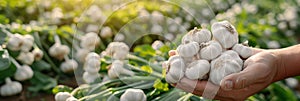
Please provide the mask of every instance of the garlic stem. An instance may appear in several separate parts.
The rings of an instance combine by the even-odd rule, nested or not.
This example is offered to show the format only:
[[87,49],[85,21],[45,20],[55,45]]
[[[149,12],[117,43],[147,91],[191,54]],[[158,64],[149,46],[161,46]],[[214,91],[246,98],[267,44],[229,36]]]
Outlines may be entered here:
[[9,77],[5,78],[6,85],[7,84],[8,84],[12,82],[10,78]]
[[65,61],[69,61],[71,59],[67,56],[69,55],[64,55],[64,57]]
[[21,68],[21,66],[15,59],[11,57],[10,59],[17,68]]
[[54,37],[55,44],[56,43],[61,44],[61,42],[59,36],[55,34]]
[[1,28],[2,30],[7,36],[12,37],[14,35],[12,33],[8,31],[4,28],[3,27]]

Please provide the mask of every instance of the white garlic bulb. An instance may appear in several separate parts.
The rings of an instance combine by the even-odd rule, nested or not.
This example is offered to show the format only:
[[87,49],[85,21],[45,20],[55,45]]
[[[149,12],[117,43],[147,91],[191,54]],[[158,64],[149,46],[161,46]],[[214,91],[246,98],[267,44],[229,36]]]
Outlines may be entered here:
[[198,79],[202,80],[200,79],[204,79],[205,75],[207,75],[210,69],[210,63],[206,60],[198,60],[193,62],[186,67],[188,67],[185,72],[185,76],[190,79],[194,80]]
[[146,96],[142,90],[140,89],[130,89],[132,88],[128,89],[121,95],[120,100],[121,101],[146,101],[147,100]]
[[44,54],[43,51],[37,48],[33,50],[32,53],[34,55],[34,59],[37,60],[37,61],[42,59]]
[[16,81],[11,81],[11,80],[10,78],[6,78],[5,80],[5,84],[1,86],[0,91],[0,95],[3,96],[10,96],[20,93],[22,91],[22,87],[21,83],[20,83]]
[[238,34],[234,26],[233,26],[227,21],[223,21],[219,22],[213,23],[212,27],[211,30],[212,28],[212,33],[215,40],[217,40],[221,44],[223,48],[230,48],[234,46],[234,45],[238,43]]
[[66,101],[67,99],[68,98],[73,96],[69,93],[67,92],[60,92],[56,94],[55,97],[55,101]]
[[123,61],[117,60],[116,60],[114,61],[113,62],[109,70],[108,71],[108,76],[113,79],[114,78],[120,77],[120,75],[126,75],[133,76],[134,74],[135,73],[130,70],[128,70],[124,68],[124,64]]
[[11,51],[16,51],[20,50],[22,45],[23,45],[23,40],[24,42],[23,36],[19,34],[13,34],[8,40],[8,44],[7,45],[8,49],[13,50]]
[[178,54],[183,57],[192,57],[197,54],[200,48],[198,43],[196,42],[189,42],[191,43],[183,44],[179,45],[176,50],[177,50]]
[[83,48],[87,49],[91,51],[95,49],[95,47],[99,44],[100,40],[100,39],[97,33],[93,32],[90,32],[86,34],[81,38],[81,41],[80,46]]
[[224,54],[228,54],[229,55],[238,63],[239,63],[239,65],[243,66],[243,61],[239,56],[237,52],[232,50],[230,50],[223,52],[222,55]]
[[34,38],[30,35],[26,34],[28,35],[24,35],[23,38],[23,43],[21,47],[21,50],[25,52],[29,52],[31,50],[34,43]]
[[154,50],[159,50],[163,45],[164,47],[164,43],[162,41],[158,40],[155,41],[151,44],[153,45],[151,45]]
[[195,41],[193,42],[198,42],[198,44],[202,44],[201,43],[210,41],[212,36],[210,31],[207,29],[200,29],[200,30],[195,27],[195,28],[196,29],[192,30],[185,35],[183,36],[182,41],[183,44],[191,42]]
[[168,67],[167,69],[166,80],[168,83],[176,83],[184,76],[185,66],[184,60],[178,55],[173,55],[175,56],[171,56],[168,61],[169,66]]
[[78,101],[78,99],[72,96],[68,98],[67,97],[66,101]]
[[71,72],[75,70],[76,68],[77,70],[78,64],[75,60],[71,59],[72,60],[67,60],[60,65],[60,69],[65,73]]
[[107,27],[103,27],[101,30],[100,35],[102,38],[109,38],[113,36],[113,35],[112,31],[110,27],[106,26]]
[[89,54],[89,50],[83,48],[78,50],[77,51],[75,55],[76,59],[79,61],[83,63],[84,61],[85,63],[85,59],[88,54]]
[[233,46],[235,47],[231,48],[238,53],[241,57],[245,59],[253,55],[253,52],[251,48],[247,46],[245,46],[241,44],[237,44]]
[[155,24],[154,24],[151,29],[150,32],[153,34],[161,34],[163,31],[163,29],[161,25]]
[[92,52],[88,53],[88,54],[85,59],[85,61],[88,61],[90,59],[96,60],[100,60],[100,56],[96,53],[95,52]]
[[84,72],[83,76],[83,80],[87,83],[93,83],[96,79],[100,77],[101,76],[97,73],[94,73]]
[[127,57],[127,55],[129,52],[129,48],[125,43],[121,42],[111,42],[108,46],[106,50],[107,54],[113,57],[114,59],[123,60]]
[[[219,56],[222,52],[222,46],[216,41],[213,40],[208,42],[204,44],[207,46],[203,48],[200,50],[200,57],[201,59],[210,60],[214,59]],[[203,43],[202,45],[204,45]]]
[[30,69],[32,68],[27,65],[23,65],[23,66],[17,68],[17,70],[14,75],[14,78],[19,81],[22,81],[27,80],[33,77],[33,73],[34,74],[32,69]]
[[61,60],[65,57],[64,56],[70,53],[70,48],[68,46],[59,44],[60,43],[55,43],[54,45],[49,48],[49,52],[50,56],[51,56],[55,58]]
[[30,52],[21,52],[17,58],[15,58],[24,64],[31,65],[34,61],[34,55]]
[[220,85],[221,80],[226,76],[231,74],[234,73],[240,72],[242,69],[242,65],[239,65],[241,64],[237,62],[235,58],[228,54],[223,54],[211,62],[211,68],[209,76],[209,81],[210,81],[215,84],[218,85]]

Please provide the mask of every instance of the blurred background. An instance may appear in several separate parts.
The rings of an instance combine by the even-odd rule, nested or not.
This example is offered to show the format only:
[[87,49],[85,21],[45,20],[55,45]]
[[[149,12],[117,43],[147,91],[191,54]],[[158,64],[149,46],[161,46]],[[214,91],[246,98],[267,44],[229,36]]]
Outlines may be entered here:
[[[214,22],[223,20],[227,20],[233,24],[239,33],[239,41],[242,42],[248,41],[249,46],[266,49],[273,49],[282,48],[294,45],[300,43],[300,0],[198,0],[0,0],[0,44],[5,49],[9,39],[9,33],[24,35],[32,35],[34,38],[34,47],[43,51],[43,59],[35,61],[29,65],[32,69],[34,73],[33,77],[24,81],[20,81],[23,88],[20,94],[9,96],[0,96],[0,100],[7,101],[15,101],[19,100],[38,101],[43,100],[50,101],[54,100],[54,94],[58,92],[58,85],[65,85],[64,92],[68,88],[70,92],[75,88],[84,83],[81,77],[83,71],[75,71],[75,73],[65,73],[58,68],[64,61],[51,57],[48,50],[52,45],[56,43],[55,36],[58,36],[62,44],[67,45],[70,49],[69,58],[73,59],[81,46],[80,43],[86,34],[93,32],[98,34],[100,41],[93,51],[99,54],[106,49],[107,45],[114,41],[124,42],[130,47],[130,51],[133,54],[152,62],[164,61],[168,58],[167,51],[175,48],[180,42],[181,37],[194,27],[210,29],[210,25]],[[248,100],[300,100],[299,92],[300,88],[299,83],[300,77],[295,77],[274,83],[262,91],[249,98]],[[18,81],[13,78],[18,66],[10,66],[4,69],[0,69],[0,85],[5,85],[5,78],[11,77],[13,81]],[[159,52],[150,45],[157,40],[160,40],[162,47]],[[21,52],[8,49],[7,52],[12,58],[17,58]],[[101,64],[100,74],[107,71],[105,64]],[[168,90],[163,90],[156,97],[165,93],[172,92]],[[155,87],[145,90],[146,93],[152,89],[159,89]],[[78,62],[78,68],[83,67],[82,63]],[[187,93],[177,95],[180,97],[186,96]],[[171,85],[166,88],[172,89]],[[154,97],[147,99],[154,100]],[[103,80],[104,76],[99,77]],[[86,95],[82,93],[81,97]],[[189,97],[197,97],[193,95]],[[75,97],[80,98],[80,96]]]

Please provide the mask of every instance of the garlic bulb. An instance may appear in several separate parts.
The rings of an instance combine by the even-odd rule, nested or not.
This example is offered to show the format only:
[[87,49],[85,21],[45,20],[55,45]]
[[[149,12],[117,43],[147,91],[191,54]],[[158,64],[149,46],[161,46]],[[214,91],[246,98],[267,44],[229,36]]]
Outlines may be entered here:
[[23,43],[21,47],[21,50],[25,52],[29,52],[31,50],[34,43],[34,38],[30,35],[24,35],[23,38]]
[[93,32],[90,32],[86,34],[81,38],[81,41],[80,46],[91,51],[95,49],[95,47],[99,44],[100,40],[100,39],[97,33]]
[[103,38],[109,38],[113,36],[113,35],[112,31],[110,27],[106,26],[107,27],[103,27],[100,33],[100,36]]
[[222,52],[222,47],[217,41],[212,40],[212,41],[207,42],[209,43],[204,43],[208,45],[207,46],[201,49],[200,52],[200,57],[201,59],[210,60],[214,59],[219,56]]
[[21,83],[20,83],[16,81],[11,81],[11,80],[10,78],[6,78],[5,81],[5,83],[2,87],[1,85],[0,92],[1,90],[0,95],[3,96],[9,96],[17,94],[21,92],[22,91],[22,87]]
[[210,63],[206,60],[198,60],[193,62],[186,67],[188,67],[185,72],[185,76],[190,79],[194,80],[198,79],[202,80],[200,79],[204,79],[204,76],[207,75],[210,69]]
[[37,61],[42,59],[44,54],[42,50],[41,52],[41,50],[37,48],[33,50],[32,53],[34,55],[34,59],[37,60]]
[[55,97],[55,101],[66,101],[67,99],[68,98],[73,96],[69,93],[67,92],[60,92],[56,94]]
[[113,79],[114,78],[120,77],[120,75],[126,75],[133,76],[134,74],[135,73],[131,71],[124,68],[124,64],[123,62],[119,60],[115,60],[115,62],[114,60],[109,70],[108,71],[108,76]]
[[185,57],[192,57],[197,54],[200,48],[198,43],[196,42],[189,42],[191,43],[183,44],[182,44],[177,47],[177,51],[180,56]]
[[120,101],[146,101],[147,100],[146,96],[142,90],[140,89],[130,89],[132,88],[128,89],[125,91],[126,92],[122,94],[120,98]]
[[27,80],[33,77],[33,73],[34,74],[32,69],[30,69],[32,68],[27,65],[23,65],[23,66],[17,68],[17,70],[14,75],[14,78],[19,81],[22,81]]
[[166,80],[168,83],[176,83],[184,76],[185,66],[184,60],[178,55],[173,55],[175,56],[171,56],[168,61],[169,66],[168,67],[167,69]]
[[67,97],[66,101],[78,101],[78,99],[72,96],[68,98]]
[[129,52],[129,48],[125,43],[121,42],[111,42],[108,46],[106,50],[107,54],[111,56],[115,59],[122,60],[124,60]]
[[159,50],[163,45],[164,47],[164,43],[162,41],[158,40],[155,41],[151,44],[153,45],[151,45],[154,50]]
[[55,58],[61,60],[65,57],[64,56],[70,53],[70,48],[68,46],[59,44],[60,43],[55,43],[54,45],[49,48],[49,52],[50,56],[51,56]]
[[237,44],[233,46],[235,47],[231,48],[238,53],[241,57],[245,59],[251,56],[253,53],[252,49],[250,47],[242,45],[243,44]]
[[183,36],[182,41],[183,44],[191,42],[195,41],[193,42],[198,42],[198,44],[202,44],[201,43],[210,41],[212,36],[210,31],[207,29],[200,29],[200,30],[195,27],[194,30],[192,30],[185,35]]
[[7,45],[8,49],[13,50],[11,51],[16,51],[20,50],[22,45],[23,45],[23,40],[24,42],[23,36],[19,34],[13,34],[8,40],[8,44]]
[[83,48],[78,50],[77,51],[75,55],[76,59],[81,62],[85,62],[85,59],[88,54],[89,54],[89,50]]
[[220,85],[221,80],[226,76],[231,74],[234,73],[240,72],[242,70],[242,66],[235,58],[228,54],[223,54],[216,59],[211,62],[211,67],[209,76],[209,80],[213,83],[217,85]]
[[157,24],[153,24],[153,25],[150,31],[152,34],[160,34],[164,31],[163,30],[162,26]]
[[76,68],[77,70],[78,64],[75,60],[72,60],[74,59],[69,60],[68,59],[60,65],[60,69],[65,73],[71,72],[75,70]]
[[95,52],[92,52],[88,53],[88,54],[85,59],[85,61],[88,61],[89,59],[100,60],[100,56],[96,53]]
[[243,61],[239,56],[237,52],[232,50],[229,50],[222,53],[223,54],[227,54],[231,56],[238,64],[239,62],[239,65],[243,66]]
[[17,58],[17,60],[18,60],[24,64],[31,65],[34,61],[34,55],[30,52],[21,52]]
[[83,76],[83,80],[87,83],[93,83],[96,79],[100,77],[101,76],[97,73],[94,73],[84,72]]
[[212,24],[212,31],[214,39],[216,39],[221,44],[223,48],[230,48],[234,46],[234,45],[238,43],[238,34],[234,26],[233,26],[227,21],[223,21],[221,22],[217,22]]

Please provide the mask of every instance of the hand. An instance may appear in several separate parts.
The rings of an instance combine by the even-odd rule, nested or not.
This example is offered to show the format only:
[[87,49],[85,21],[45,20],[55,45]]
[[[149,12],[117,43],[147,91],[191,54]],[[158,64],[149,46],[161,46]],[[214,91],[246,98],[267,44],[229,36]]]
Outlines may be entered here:
[[207,81],[191,80],[184,78],[176,84],[173,85],[176,86],[176,87],[188,92],[201,96],[212,99],[225,100],[244,100],[248,97],[256,93],[265,88],[270,84],[278,80],[282,79],[283,75],[282,71],[284,71],[285,70],[280,70],[281,63],[279,57],[272,52],[263,50],[254,49],[256,54],[252,56],[245,61],[244,66],[244,70],[238,73],[235,73],[227,76],[223,79],[221,83],[221,87],[213,84]]

